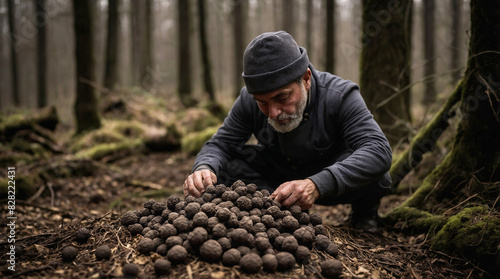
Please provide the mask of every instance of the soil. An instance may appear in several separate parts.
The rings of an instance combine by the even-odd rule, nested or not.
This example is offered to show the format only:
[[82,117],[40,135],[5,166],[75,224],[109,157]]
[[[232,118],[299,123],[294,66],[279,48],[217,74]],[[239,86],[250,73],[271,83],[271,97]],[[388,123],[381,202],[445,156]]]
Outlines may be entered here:
[[[129,262],[139,265],[139,278],[155,277],[154,262],[163,257],[155,253],[145,256],[136,251],[141,236],[133,236],[119,224],[121,215],[129,210],[140,210],[148,199],[164,200],[171,194],[182,197],[182,183],[190,172],[195,157],[176,152],[135,155],[106,163],[100,162],[98,171],[91,176],[57,177],[40,186],[36,194],[25,200],[17,199],[15,210],[15,272],[7,270],[10,248],[7,235],[12,235],[6,215],[1,219],[0,259],[3,264],[0,270],[3,278],[110,278],[123,276],[122,266]],[[344,264],[341,278],[482,278],[490,276],[466,260],[431,251],[427,235],[407,235],[399,231],[383,227],[377,235],[351,229],[348,221],[349,205],[315,206],[309,211],[320,213],[331,238],[339,247],[338,259]],[[218,263],[207,263],[191,257],[186,264],[173,265],[168,278],[243,278],[247,277],[270,278],[322,278],[319,262],[332,256],[313,249],[310,264],[302,266],[297,264],[292,271],[272,273],[261,271],[257,274],[247,275],[237,267],[230,268]],[[407,196],[399,194],[384,197],[379,214],[384,214],[402,202]],[[68,245],[74,245],[79,251],[75,260],[71,262],[62,261],[61,250]],[[111,248],[111,260],[96,260],[95,249],[106,244]],[[74,240],[76,232],[84,227],[90,230],[91,236],[87,242],[82,244]],[[17,166],[16,173],[29,173],[33,165]],[[7,212],[7,199],[2,201],[2,212]],[[60,159],[56,156],[48,161]],[[51,162],[37,162],[41,165]]]

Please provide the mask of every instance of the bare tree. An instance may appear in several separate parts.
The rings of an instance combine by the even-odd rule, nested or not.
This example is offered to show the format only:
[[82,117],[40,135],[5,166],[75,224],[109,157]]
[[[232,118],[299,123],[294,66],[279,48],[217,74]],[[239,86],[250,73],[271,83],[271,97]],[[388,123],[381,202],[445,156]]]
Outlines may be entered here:
[[244,6],[244,0],[233,0],[234,5],[233,8],[233,27],[234,49],[234,60],[235,70],[234,79],[235,93],[235,97],[239,96],[239,92],[243,85],[243,80],[241,74],[243,70],[243,59],[245,35],[245,30],[246,23],[245,16],[243,12]]
[[138,85],[147,90],[151,89],[150,77],[152,69],[152,35],[151,37],[152,27],[151,25],[152,21],[152,0],[132,0],[131,19],[132,17],[132,54],[133,76],[134,84]]
[[327,13],[326,20],[326,58],[325,71],[332,73],[334,73],[335,61],[335,0],[326,0],[326,15]]
[[423,102],[425,105],[429,105],[435,100],[436,92],[435,78],[433,77],[435,74],[435,30],[434,32],[435,26],[434,22],[435,20],[434,12],[435,10],[435,0],[423,0],[423,18],[424,44],[424,58],[425,62],[424,69],[424,77],[426,77]]
[[460,56],[459,51],[462,47],[460,44],[462,37],[461,31],[462,7],[462,0],[451,0],[452,24],[451,37],[450,64],[450,68],[454,71],[452,75],[451,83],[454,84],[460,79],[461,75],[461,71],[458,70],[460,66]]
[[190,1],[188,0],[177,0],[178,16],[178,36],[179,40],[178,53],[179,51],[178,59],[178,93],[181,101],[184,106],[189,107],[193,106],[195,102],[192,96],[192,89],[191,85],[192,81],[191,72],[191,41],[190,39],[191,35],[190,26],[191,22]]
[[282,2],[282,26],[283,30],[287,32],[293,36],[295,36],[295,21],[298,19],[294,16],[295,4],[295,0],[288,0]]
[[208,94],[211,101],[215,102],[215,95],[212,78],[211,65],[211,61],[209,55],[209,48],[207,43],[206,32],[206,16],[205,5],[204,0],[198,0],[198,6],[199,18],[198,22],[199,24],[200,48],[202,60],[203,68],[203,78],[204,86],[205,90]]
[[38,107],[42,108],[47,105],[47,88],[46,84],[47,80],[46,45],[46,33],[47,17],[45,7],[45,0],[36,0],[36,10],[37,32],[37,64],[38,80],[37,78],[38,86],[37,85],[38,93]]
[[15,20],[15,5],[14,0],[7,0],[8,7],[8,11],[9,33],[11,50],[10,54],[11,58],[11,66],[10,64],[12,83],[12,94],[14,105],[18,106],[20,105],[18,77],[17,53],[16,47],[17,47]]
[[73,0],[74,25],[75,37],[76,38],[75,45],[76,64],[77,88],[75,105],[76,127],[76,133],[81,133],[88,130],[99,128],[101,125],[100,117],[98,111],[98,102],[95,90],[91,83],[95,82],[93,47],[93,40],[92,17],[91,13],[90,0]]
[[312,47],[313,39],[313,0],[307,0],[306,7],[306,49],[308,53],[309,59],[310,60],[312,60],[313,45]]
[[118,31],[119,13],[118,15],[119,0],[108,0],[108,11],[107,30],[106,53],[106,57],[104,82],[104,86],[107,88],[112,89],[117,82],[118,76]]

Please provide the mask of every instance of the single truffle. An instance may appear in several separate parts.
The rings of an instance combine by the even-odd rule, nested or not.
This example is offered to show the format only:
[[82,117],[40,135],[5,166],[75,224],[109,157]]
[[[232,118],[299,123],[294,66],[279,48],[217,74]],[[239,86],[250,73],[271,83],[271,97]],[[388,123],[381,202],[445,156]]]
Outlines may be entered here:
[[230,218],[231,214],[230,210],[226,208],[219,208],[216,213],[216,215],[217,219],[221,222],[224,222]]
[[171,224],[167,224],[161,226],[158,231],[159,231],[159,237],[164,238],[162,239],[167,239],[168,237],[177,235],[177,229]]
[[284,271],[292,269],[295,265],[296,261],[294,256],[291,253],[287,252],[280,252],[276,254],[276,258],[278,262],[278,270],[280,271]]
[[151,209],[152,209],[153,205],[155,202],[154,200],[149,200],[144,203],[144,208]]
[[154,264],[155,273],[158,275],[164,275],[169,273],[171,268],[171,262],[165,259],[157,259]]
[[263,256],[262,255],[263,266],[263,270],[267,272],[271,273],[275,272],[278,266],[278,261],[275,255],[273,254],[268,253]]
[[165,243],[169,249],[177,245],[182,245],[183,241],[182,237],[178,236],[171,236],[165,240]]
[[152,207],[152,211],[157,215],[161,215],[163,211],[167,208],[166,204],[162,202],[155,202]]
[[337,278],[342,274],[342,270],[343,266],[341,261],[334,259],[327,259],[320,264],[321,270],[322,275],[328,278]]
[[215,194],[215,189],[216,189],[214,185],[208,185],[205,189],[205,193],[214,194]]
[[166,244],[162,243],[164,244],[160,244],[156,249],[156,253],[160,254],[158,255],[166,256],[167,252],[168,252],[168,248]]
[[107,245],[102,245],[95,249],[95,255],[97,260],[109,260],[111,256],[111,250],[109,246]]
[[264,197],[268,197],[270,194],[268,190],[266,189],[264,189],[260,191]]
[[200,245],[208,239],[208,233],[205,228],[200,227],[196,227],[193,231],[188,234],[188,241],[189,241],[191,245],[198,246]]
[[247,211],[252,209],[252,200],[244,196],[240,196],[236,201],[236,206],[240,208],[241,210],[245,210]]
[[215,193],[217,197],[221,197],[223,194],[223,193],[227,191],[227,187],[225,185],[221,184],[217,185],[216,185],[215,189]]
[[183,201],[178,202],[175,206],[175,210],[176,212],[180,212],[180,211],[184,210],[186,203]]
[[251,199],[252,203],[252,207],[261,209],[262,208],[263,208],[264,203],[262,198],[258,197],[252,197]]
[[231,185],[231,189],[233,189],[233,190],[240,186],[246,186],[246,185],[242,180],[238,180],[236,181]]
[[139,268],[136,264],[132,263],[127,263],[123,265],[122,270],[123,273],[125,277],[136,277],[139,272]]
[[241,254],[243,256],[247,254],[251,253],[251,249],[249,247],[245,246],[239,246],[237,249]]
[[236,201],[238,199],[239,195],[234,191],[227,191],[223,193],[221,198],[225,201]]
[[80,243],[86,243],[89,238],[90,238],[91,234],[91,232],[86,228],[80,228],[75,234],[75,240]]
[[230,217],[225,223],[228,228],[235,228],[239,227],[239,222],[237,217],[233,212],[230,216]]
[[168,222],[171,224],[173,224],[174,220],[178,218],[179,216],[180,218],[180,214],[177,212],[171,212],[168,216]]
[[139,217],[136,212],[132,211],[129,211],[122,215],[121,224],[124,226],[128,226],[137,223],[139,219]]
[[262,232],[266,232],[267,230],[266,226],[262,223],[257,223],[255,224],[253,229],[255,233]]
[[260,251],[264,251],[272,247],[270,243],[268,238],[266,237],[257,237],[255,240],[255,247]]
[[214,194],[209,193],[205,191],[202,195],[201,198],[205,204],[206,203],[207,203],[212,201],[214,197]]
[[246,272],[249,273],[258,273],[261,268],[263,264],[263,262],[260,256],[254,253],[248,253],[242,257],[239,264],[241,269]]
[[200,250],[200,254],[201,258],[207,261],[211,262],[215,262],[220,260],[223,252],[221,245],[215,240],[211,239],[206,241],[201,245]]
[[153,239],[159,236],[159,232],[156,230],[154,229],[149,230],[146,234],[145,232],[144,236],[146,238],[148,238]]
[[328,254],[334,257],[337,257],[338,255],[338,246],[336,244],[332,243],[330,243],[327,248],[326,251]]
[[63,248],[61,252],[62,259],[66,262],[70,262],[76,259],[78,253],[78,249],[76,247],[72,246],[67,246]]
[[219,223],[217,224],[216,224],[212,230],[212,234],[215,239],[220,239],[218,238],[225,237],[227,234],[227,230],[224,224]]
[[300,207],[301,206],[296,205],[292,205],[288,210],[291,212],[292,216],[296,217],[294,218],[299,218],[300,214],[301,216],[302,210]]
[[268,208],[267,207],[266,214],[270,214],[275,220],[281,218],[282,214],[280,208],[277,206],[272,206]]
[[299,246],[295,252],[295,257],[298,263],[304,263],[308,261],[311,257],[311,253],[308,247],[304,246]]
[[250,183],[246,185],[247,189],[247,193],[248,193],[252,194],[256,192],[258,188],[256,184],[252,183]]
[[137,223],[127,226],[130,233],[134,236],[138,234],[142,234],[141,233],[143,229],[143,226],[141,224]]
[[232,246],[230,239],[226,237],[223,237],[216,240],[218,241],[221,246],[223,250],[224,251],[225,251],[229,250]]
[[188,218],[192,218],[196,213],[198,213],[201,207],[202,206],[198,203],[194,202],[187,204],[184,209],[186,211],[186,215]]
[[267,228],[271,228],[275,226],[274,218],[269,214],[267,214],[262,216],[261,221]]
[[280,235],[280,232],[275,228],[271,228],[267,230],[267,235],[269,239],[273,240]]
[[247,232],[252,233],[254,229],[254,226],[252,221],[249,216],[244,216],[239,222],[239,227],[245,229]]
[[247,244],[248,242],[248,233],[245,229],[241,228],[237,228],[230,234],[230,238],[233,244]]
[[233,266],[239,264],[241,258],[241,254],[240,251],[234,248],[232,248],[228,250],[222,255],[222,264],[226,266]]
[[137,249],[141,254],[148,255],[152,252],[156,250],[156,246],[154,244],[153,240],[149,238],[142,238],[137,245]]
[[292,253],[293,253],[297,250],[298,246],[298,242],[295,238],[294,236],[289,236],[284,238],[282,246],[282,250],[285,251]]
[[314,242],[315,238],[314,234],[305,227],[303,227],[294,231],[293,236],[297,239],[300,244],[305,245],[310,245]]
[[284,241],[284,237],[282,235],[278,235],[274,240],[274,241],[273,245],[275,249],[280,250],[282,249],[282,245]]
[[193,226],[196,227],[202,227],[206,228],[208,224],[208,217],[206,213],[201,211],[195,214],[193,218]]
[[208,217],[211,217],[215,215],[216,211],[216,205],[213,203],[206,203],[201,206],[200,210],[205,213]]
[[196,197],[192,196],[193,195],[189,195],[185,197],[184,201],[186,206],[191,203],[195,202],[196,201]]
[[311,224],[315,226],[318,225],[322,224],[322,218],[319,214],[315,212],[316,213],[311,213],[310,216],[310,220]]
[[183,232],[188,231],[190,224],[189,225],[189,220],[185,217],[181,215],[176,219],[173,222],[174,227],[176,228],[178,232]]
[[331,243],[330,239],[327,236],[323,235],[318,235],[317,237],[316,235],[315,245],[316,249],[320,251],[325,251]]
[[304,225],[308,225],[310,222],[310,218],[309,214],[305,213],[307,212],[302,212],[298,218],[299,224]]
[[283,223],[282,225],[285,230],[292,232],[299,228],[299,223],[297,219],[292,216],[285,216],[283,219]]
[[167,199],[167,206],[171,211],[175,210],[175,208],[176,204],[180,202],[180,198],[176,196],[169,196]]
[[314,226],[314,230],[316,235],[327,235],[327,231],[326,227],[321,224],[319,225]]
[[187,254],[187,250],[182,246],[180,245],[176,245],[171,248],[170,249],[167,254],[167,259],[173,263],[180,263],[184,262],[187,258],[188,252]]
[[241,196],[245,196],[247,193],[247,187],[245,186],[239,186],[234,189],[234,190],[241,198]]
[[214,216],[215,217],[210,217],[208,220],[208,222],[207,227],[208,231],[212,231],[215,226],[215,225],[219,224],[219,222],[218,218]]

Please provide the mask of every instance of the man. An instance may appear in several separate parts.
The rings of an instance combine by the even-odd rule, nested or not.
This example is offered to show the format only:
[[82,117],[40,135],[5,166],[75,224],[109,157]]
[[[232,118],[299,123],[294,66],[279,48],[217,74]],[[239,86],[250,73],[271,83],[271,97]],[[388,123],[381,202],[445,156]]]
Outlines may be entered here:
[[[217,182],[229,186],[236,180],[242,180],[247,183],[255,183],[260,189],[268,189],[274,199],[286,207],[296,204],[307,210],[315,203],[325,205],[348,203],[352,204],[351,222],[355,228],[377,232],[376,217],[380,199],[390,188],[391,182],[388,172],[391,165],[392,153],[388,141],[364,103],[357,85],[329,73],[316,71],[309,62],[305,48],[300,47],[288,33],[281,31],[261,34],[248,45],[244,54],[242,75],[246,85],[241,92],[220,129],[204,146],[196,158],[192,173],[184,182],[184,195],[190,194],[196,197],[200,196],[206,187]],[[255,145],[246,144],[253,134],[259,143]]]

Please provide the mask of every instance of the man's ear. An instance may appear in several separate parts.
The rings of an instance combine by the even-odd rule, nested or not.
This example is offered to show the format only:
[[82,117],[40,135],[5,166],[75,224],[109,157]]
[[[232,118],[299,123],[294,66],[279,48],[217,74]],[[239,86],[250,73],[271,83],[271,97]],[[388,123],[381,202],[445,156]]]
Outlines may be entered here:
[[306,90],[309,90],[311,86],[311,81],[312,73],[310,69],[308,68],[306,72],[303,76],[304,85]]

